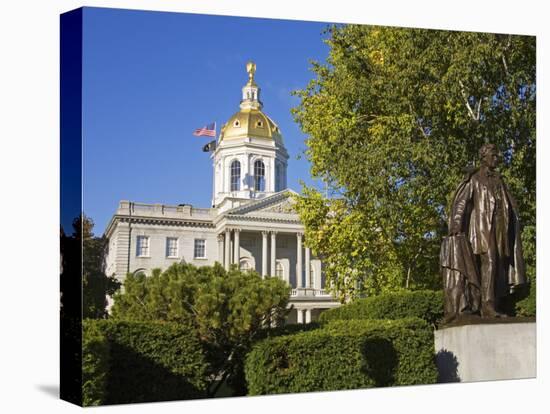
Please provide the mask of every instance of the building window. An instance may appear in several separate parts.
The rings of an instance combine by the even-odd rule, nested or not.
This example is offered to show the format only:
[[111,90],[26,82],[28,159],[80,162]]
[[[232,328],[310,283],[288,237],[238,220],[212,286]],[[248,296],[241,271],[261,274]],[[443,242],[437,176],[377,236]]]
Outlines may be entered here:
[[205,246],[206,242],[205,239],[195,239],[194,242],[194,257],[195,259],[200,258],[206,258],[205,251]]
[[240,270],[243,271],[249,271],[253,270],[251,268],[250,262],[247,260],[242,260],[240,263]]
[[246,247],[253,247],[256,245],[255,238],[251,236],[250,237],[246,236],[241,236],[240,242],[241,246]]
[[174,237],[168,237],[166,240],[166,256],[169,257],[177,257],[178,255],[178,239]]
[[284,277],[284,269],[282,264],[278,261],[276,262],[275,273],[276,277],[283,279]]
[[140,278],[145,278],[146,276],[145,269],[141,268],[136,270],[133,273],[134,276]]
[[280,163],[277,161],[275,161],[275,190],[276,192],[280,191],[281,184],[280,181],[280,172],[281,168],[280,167]]
[[311,288],[315,288],[315,275],[313,267],[311,265],[310,269],[309,280],[309,285]]
[[240,187],[241,165],[239,161],[236,160],[231,163],[230,171],[231,169],[231,191],[240,191]]
[[275,166],[275,191],[282,191],[284,188],[284,172],[283,163],[279,161],[276,161]]
[[136,253],[138,257],[148,257],[149,255],[149,237],[147,236],[137,236],[137,249]]
[[265,168],[264,164],[261,160],[257,160],[254,164],[254,190],[257,191],[265,191]]

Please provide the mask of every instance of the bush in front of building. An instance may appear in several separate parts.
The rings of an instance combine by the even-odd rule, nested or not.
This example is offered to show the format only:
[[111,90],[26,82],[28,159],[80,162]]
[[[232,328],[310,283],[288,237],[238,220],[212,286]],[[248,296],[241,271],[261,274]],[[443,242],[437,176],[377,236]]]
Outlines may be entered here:
[[425,384],[436,383],[437,377],[433,349],[433,330],[427,322],[418,318],[408,318],[399,320],[359,320],[335,321],[325,324],[323,328],[290,335],[268,338],[257,343],[247,357],[245,365],[245,374],[250,395],[339,390],[399,385]]
[[324,311],[320,316],[320,322],[325,323],[329,321],[338,320],[367,319],[398,319],[412,317],[417,317],[433,324],[443,316],[443,291],[423,290],[418,291],[407,291],[393,292],[356,300],[350,303],[337,308]]
[[83,387],[84,405],[116,404],[187,399],[206,397],[207,391],[209,366],[196,330],[190,324],[158,322],[138,322],[103,320],[84,320],[84,352],[83,369],[85,378]]
[[246,386],[243,380],[242,370],[245,356],[253,342],[264,327],[276,323],[282,323],[288,312],[287,306],[290,296],[290,285],[279,278],[262,278],[257,272],[240,270],[234,264],[228,271],[219,264],[199,267],[184,263],[177,263],[164,270],[154,269],[151,276],[139,275],[128,275],[124,282],[124,289],[115,295],[111,319],[118,320],[175,322],[192,325],[197,331],[211,367],[209,396],[217,396],[223,384],[230,384],[233,395],[246,395]]

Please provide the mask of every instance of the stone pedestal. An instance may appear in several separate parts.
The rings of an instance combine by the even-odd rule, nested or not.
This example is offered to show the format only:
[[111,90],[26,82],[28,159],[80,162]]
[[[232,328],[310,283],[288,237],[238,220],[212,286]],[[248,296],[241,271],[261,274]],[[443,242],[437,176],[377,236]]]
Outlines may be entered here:
[[435,332],[435,340],[436,362],[439,373],[439,382],[463,382],[528,378],[536,377],[536,322],[523,322],[510,319],[500,323],[482,323],[442,328]]

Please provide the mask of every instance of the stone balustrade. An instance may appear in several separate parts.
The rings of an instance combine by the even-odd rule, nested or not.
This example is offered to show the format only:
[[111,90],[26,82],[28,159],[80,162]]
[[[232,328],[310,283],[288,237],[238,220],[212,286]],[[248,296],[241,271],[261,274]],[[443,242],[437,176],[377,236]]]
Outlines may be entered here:
[[138,203],[127,201],[121,201],[116,214],[123,215],[139,216],[159,218],[181,219],[190,218],[206,218],[210,219],[215,216],[215,209],[205,208],[196,208],[189,205],[176,205],[154,204]]

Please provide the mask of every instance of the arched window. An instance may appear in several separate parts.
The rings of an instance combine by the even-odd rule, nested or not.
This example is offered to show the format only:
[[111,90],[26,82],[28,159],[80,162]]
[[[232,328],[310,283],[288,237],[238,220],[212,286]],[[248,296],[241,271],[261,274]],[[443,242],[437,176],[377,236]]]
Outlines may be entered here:
[[240,270],[243,271],[252,271],[251,266],[249,261],[245,259],[240,261]]
[[278,261],[276,262],[275,273],[276,277],[280,278],[278,279],[283,279],[284,277],[284,269],[282,264]]
[[146,277],[146,272],[144,268],[140,268],[136,270],[133,273],[134,276],[144,278],[142,277]]
[[283,174],[284,170],[283,167],[283,163],[277,160],[276,159],[275,166],[275,190],[276,192],[281,191],[284,189],[284,179]]
[[265,191],[265,168],[264,163],[260,160],[256,160],[254,164],[254,190],[257,191]]
[[239,191],[240,189],[240,184],[241,166],[239,161],[238,160],[234,160],[231,164],[231,190],[229,191]]

